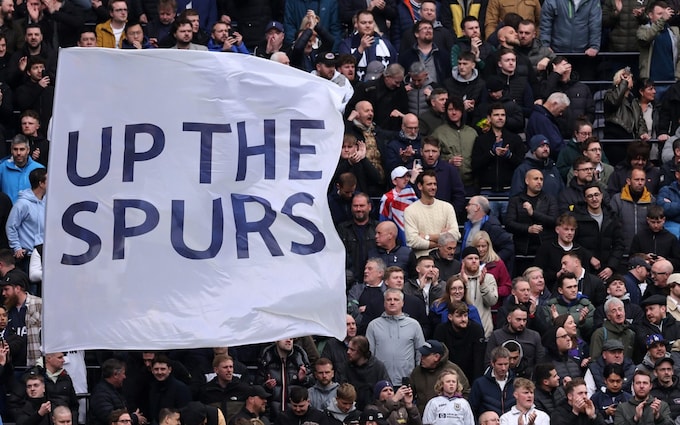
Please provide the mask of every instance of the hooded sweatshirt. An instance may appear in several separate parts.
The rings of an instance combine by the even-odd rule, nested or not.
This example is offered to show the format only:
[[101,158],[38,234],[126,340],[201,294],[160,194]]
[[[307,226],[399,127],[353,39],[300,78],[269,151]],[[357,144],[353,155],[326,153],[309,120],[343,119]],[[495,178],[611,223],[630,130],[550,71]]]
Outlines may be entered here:
[[10,247],[14,251],[25,249],[29,255],[35,246],[43,243],[44,236],[45,216],[45,199],[39,200],[31,189],[27,189],[19,192],[18,198],[11,211],[7,220],[6,231]]

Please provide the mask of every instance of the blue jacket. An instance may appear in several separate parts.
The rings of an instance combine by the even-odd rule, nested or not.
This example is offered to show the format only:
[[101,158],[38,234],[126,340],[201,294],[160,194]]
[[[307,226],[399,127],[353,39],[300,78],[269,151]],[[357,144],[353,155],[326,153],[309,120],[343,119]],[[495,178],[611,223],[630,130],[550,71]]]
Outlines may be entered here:
[[15,252],[21,249],[25,249],[30,254],[35,246],[43,243],[45,222],[45,205],[44,198],[41,200],[37,198],[31,189],[27,189],[19,192],[18,199],[10,212],[6,225],[6,231],[10,247]]
[[26,165],[22,168],[16,166],[12,158],[9,157],[0,163],[0,189],[9,196],[13,204],[17,201],[19,192],[22,190],[29,189],[30,185],[28,178],[29,173],[36,168],[44,168],[44,166],[29,157]]
[[527,152],[524,161],[518,166],[513,175],[512,179],[510,195],[511,196],[526,192],[525,175],[528,170],[533,169],[538,169],[543,173],[544,181],[543,191],[557,199],[560,193],[564,188],[564,183],[554,162],[549,157],[546,161],[537,160],[532,152]]
[[[510,270],[514,260],[515,251],[512,234],[506,231],[495,216],[486,215],[481,221],[480,229],[488,233],[493,245],[494,250],[508,267]],[[460,247],[461,253],[465,248],[469,233],[472,227],[472,222],[468,219],[464,225],[464,233],[460,243]]]
[[[405,166],[411,170],[413,163],[413,159],[421,159],[421,138],[419,134],[416,139],[412,140],[405,138],[401,130],[397,136],[386,144],[383,154],[383,162],[385,165],[385,172],[390,173],[395,168],[399,166]],[[403,162],[400,153],[400,149],[406,149],[411,144],[416,154],[406,162]]]
[[550,144],[550,154],[551,158],[557,158],[560,151],[565,146],[565,142],[555,118],[543,105],[534,105],[533,110],[528,120],[526,128],[526,140],[530,140],[534,135],[541,134],[546,137]]
[[334,44],[330,50],[334,52],[338,51],[339,45],[341,38],[341,28],[338,7],[338,2],[334,0],[286,0],[285,5],[284,17],[285,41],[293,45],[300,25],[308,10],[313,10],[320,19],[320,25],[330,31],[334,39]]
[[[217,42],[211,37],[208,42],[207,46],[209,51],[222,52],[223,44]],[[233,45],[229,51],[232,52],[237,53],[250,54],[244,42],[239,45]]]
[[508,370],[508,379],[502,391],[492,374],[492,368],[489,367],[484,375],[474,381],[469,398],[469,402],[476,416],[478,416],[482,413],[489,410],[495,411],[500,416],[509,411],[516,402],[514,395],[514,387],[513,383],[515,378],[513,370]]
[[[660,189],[656,198],[656,203],[663,207],[665,216],[669,221],[680,222],[680,186],[677,181],[676,181],[671,184],[663,187]],[[665,202],[664,199],[670,200],[670,202]]]
[[575,11],[573,0],[546,0],[543,4],[541,11],[540,26],[540,40],[545,46],[549,46],[555,52],[563,52],[582,53],[589,48],[600,50],[602,19],[602,12],[599,0],[583,0]]
[[[434,320],[432,321],[439,319],[438,323],[448,323],[448,305],[445,303],[441,303],[433,302],[430,308],[430,314]],[[482,321],[477,308],[471,304],[467,304],[468,310],[468,318],[474,321],[480,325],[482,325]]]
[[218,19],[217,2],[213,0],[179,0],[177,3],[177,13],[178,15],[187,8],[193,8],[199,13],[200,21],[200,28],[204,30],[211,31],[214,24]]

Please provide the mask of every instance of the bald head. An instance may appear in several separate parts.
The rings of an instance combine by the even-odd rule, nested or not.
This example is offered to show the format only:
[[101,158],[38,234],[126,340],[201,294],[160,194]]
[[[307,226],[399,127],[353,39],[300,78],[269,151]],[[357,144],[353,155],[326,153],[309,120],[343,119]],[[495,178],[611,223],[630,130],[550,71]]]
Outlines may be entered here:
[[531,169],[525,173],[525,182],[530,180],[538,176],[542,176],[542,172],[539,170],[535,169]]
[[396,239],[398,230],[396,225],[391,221],[384,221],[379,223],[376,227],[375,233],[375,237],[376,245],[381,248],[388,250],[388,251],[392,249],[396,246]]
[[483,425],[491,421],[499,421],[499,417],[497,413],[493,411],[486,411],[479,416],[479,423]]
[[413,126],[418,124],[418,118],[415,114],[409,113],[402,118],[402,121],[403,125]]
[[519,39],[517,31],[511,26],[507,26],[501,27],[498,31],[497,36],[500,44],[506,47],[510,47],[519,46]]
[[355,105],[355,110],[357,114],[357,120],[362,124],[366,126],[370,126],[373,122],[374,112],[372,104],[368,101],[360,101]]

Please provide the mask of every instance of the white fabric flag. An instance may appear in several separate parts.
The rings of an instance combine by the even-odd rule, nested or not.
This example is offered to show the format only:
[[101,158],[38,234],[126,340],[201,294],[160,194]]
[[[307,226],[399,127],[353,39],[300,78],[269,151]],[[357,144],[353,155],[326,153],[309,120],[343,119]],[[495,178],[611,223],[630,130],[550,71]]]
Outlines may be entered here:
[[248,344],[311,334],[345,337],[344,250],[332,224],[325,195],[342,146],[341,90],[331,82],[277,63],[241,54],[169,50],[138,51],[71,48],[60,52],[51,140],[44,270],[43,346],[46,352],[86,349],[166,349]]

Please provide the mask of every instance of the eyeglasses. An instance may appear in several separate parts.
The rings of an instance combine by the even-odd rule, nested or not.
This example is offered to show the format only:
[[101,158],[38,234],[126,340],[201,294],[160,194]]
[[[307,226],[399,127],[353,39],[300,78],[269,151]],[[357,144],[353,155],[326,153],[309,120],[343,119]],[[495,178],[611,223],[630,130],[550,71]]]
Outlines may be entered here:
[[591,136],[592,134],[592,132],[583,132],[580,131],[576,133],[583,136]]
[[651,275],[653,276],[660,275],[667,275],[670,273],[668,272],[659,272],[651,271]]
[[601,197],[601,193],[593,193],[584,196],[588,199],[596,199]]
[[583,168],[575,170],[577,171],[586,171],[591,172],[595,170],[595,168],[594,167],[590,167],[588,168]]
[[120,8],[116,9],[113,9],[114,12],[126,12],[129,10],[126,8]]
[[587,150],[587,151],[592,152],[600,152],[603,150],[600,148],[590,148],[588,149]]

